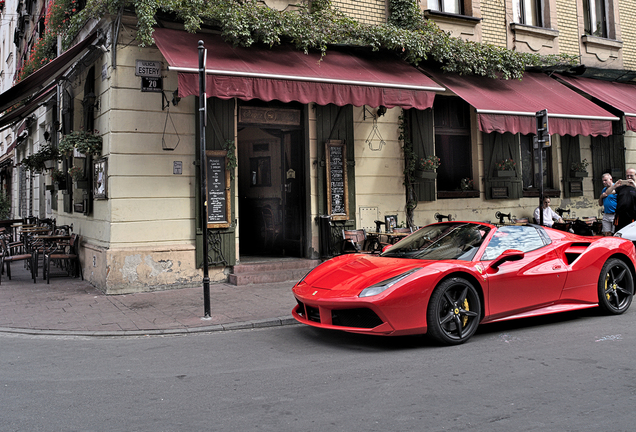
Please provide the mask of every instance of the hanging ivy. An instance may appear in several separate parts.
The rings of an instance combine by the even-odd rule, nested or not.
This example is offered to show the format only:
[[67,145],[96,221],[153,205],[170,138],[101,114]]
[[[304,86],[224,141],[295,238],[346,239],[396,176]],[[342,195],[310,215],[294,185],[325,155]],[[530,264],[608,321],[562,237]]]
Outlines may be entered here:
[[388,50],[398,53],[407,61],[416,65],[428,59],[438,62],[444,70],[464,74],[474,74],[492,77],[521,78],[526,67],[562,64],[574,64],[577,58],[564,55],[544,55],[521,53],[492,45],[467,41],[449,36],[432,21],[424,19],[415,0],[390,0],[391,15],[386,25],[370,25],[362,24],[347,16],[331,5],[330,0],[313,0],[309,7],[301,4],[296,11],[276,11],[254,0],[88,0],[85,8],[70,19],[64,38],[64,46],[68,47],[85,22],[91,18],[99,18],[109,13],[114,14],[123,7],[137,14],[137,37],[141,46],[153,45],[152,33],[160,14],[183,21],[186,31],[196,32],[203,24],[219,28],[226,40],[236,45],[249,46],[259,43],[271,46],[291,42],[296,48],[305,52],[313,50],[326,54],[330,44],[346,44]]

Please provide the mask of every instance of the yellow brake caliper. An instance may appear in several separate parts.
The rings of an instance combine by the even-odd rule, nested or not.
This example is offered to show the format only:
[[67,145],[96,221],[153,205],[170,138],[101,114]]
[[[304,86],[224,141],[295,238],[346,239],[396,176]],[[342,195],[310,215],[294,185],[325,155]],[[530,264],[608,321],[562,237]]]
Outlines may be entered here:
[[606,275],[605,284],[605,295],[607,300],[609,301],[610,299],[610,294],[608,288],[609,274]]
[[[469,304],[467,300],[466,298],[463,304],[463,308],[467,311],[469,311]],[[464,316],[462,319],[462,324],[464,328],[467,324],[468,320],[468,316]]]

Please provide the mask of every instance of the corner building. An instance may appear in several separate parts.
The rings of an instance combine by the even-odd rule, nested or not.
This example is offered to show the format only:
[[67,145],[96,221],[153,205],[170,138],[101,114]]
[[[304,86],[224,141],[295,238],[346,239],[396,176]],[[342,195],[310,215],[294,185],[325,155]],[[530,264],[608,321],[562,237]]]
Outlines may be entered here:
[[[315,262],[338,251],[342,229],[359,228],[375,231],[375,222],[393,214],[399,224],[407,221],[407,206],[416,199],[411,221],[419,227],[435,221],[435,215],[450,215],[453,220],[495,221],[497,211],[518,219],[530,217],[539,200],[538,179],[543,175],[544,193],[552,199],[552,206],[570,209],[570,218],[600,216],[597,201],[604,171],[619,179],[636,161],[634,150],[636,98],[623,98],[634,89],[636,34],[632,2],[611,0],[506,0],[499,2],[460,0],[420,0],[422,14],[455,37],[530,53],[580,55],[581,64],[571,68],[528,71],[521,82],[448,74],[428,65],[416,68],[389,54],[336,46],[319,63],[316,54],[306,55],[287,46],[239,48],[225,42],[212,29],[189,35],[180,24],[162,20],[154,35],[155,45],[140,49],[135,41],[136,16],[126,11],[86,23],[71,47],[41,69],[2,92],[2,111],[29,97],[22,112],[0,116],[1,137],[28,135],[4,154],[11,161],[11,187],[14,217],[55,217],[59,225],[70,224],[82,237],[82,261],[85,278],[107,293],[114,294],[202,285],[203,241],[208,241],[208,263],[212,282],[240,281],[241,271],[262,260]],[[83,181],[54,182],[49,173],[25,173],[17,163],[49,141],[55,144],[73,130],[92,130],[104,140],[100,155],[72,154],[58,165],[63,172],[76,165],[87,173]],[[208,196],[208,239],[200,232],[199,134],[198,40],[207,48],[206,172]],[[355,19],[372,24],[386,22],[391,6],[384,1],[336,1],[332,4]],[[413,177],[405,183],[405,157],[400,133],[403,127],[418,159],[436,155],[442,160],[434,178]],[[545,151],[542,174],[533,151],[536,111],[548,108],[552,146]],[[496,166],[506,158],[516,162],[515,170],[503,177]],[[571,165],[589,161],[586,178],[572,172]],[[47,2],[22,2],[23,6],[46,11]],[[265,1],[269,8],[290,9],[288,2]],[[140,66],[159,67],[159,75],[140,70]]]

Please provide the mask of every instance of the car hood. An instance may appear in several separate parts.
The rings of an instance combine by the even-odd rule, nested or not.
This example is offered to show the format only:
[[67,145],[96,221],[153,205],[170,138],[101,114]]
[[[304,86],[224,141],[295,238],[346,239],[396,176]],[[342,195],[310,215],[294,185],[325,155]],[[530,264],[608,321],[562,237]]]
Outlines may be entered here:
[[412,259],[394,258],[386,258],[377,256],[361,255],[343,255],[328,261],[317,267],[305,278],[304,282],[312,287],[326,290],[347,292],[358,291],[377,283],[401,274],[415,268],[426,268],[437,262]]

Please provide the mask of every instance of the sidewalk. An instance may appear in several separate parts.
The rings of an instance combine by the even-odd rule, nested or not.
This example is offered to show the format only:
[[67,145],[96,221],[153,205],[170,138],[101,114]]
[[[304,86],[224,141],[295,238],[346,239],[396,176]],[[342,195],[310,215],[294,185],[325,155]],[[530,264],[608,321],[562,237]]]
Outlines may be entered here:
[[188,333],[287,325],[297,322],[290,315],[295,303],[291,290],[295,281],[279,283],[241,286],[225,284],[210,284],[211,318],[204,319],[203,287],[121,295],[106,295],[88,283],[78,278],[60,277],[51,278],[51,283],[47,285],[40,275],[35,285],[21,263],[13,263],[12,268],[12,281],[4,273],[0,286],[0,332],[39,335],[106,336],[129,336]]

